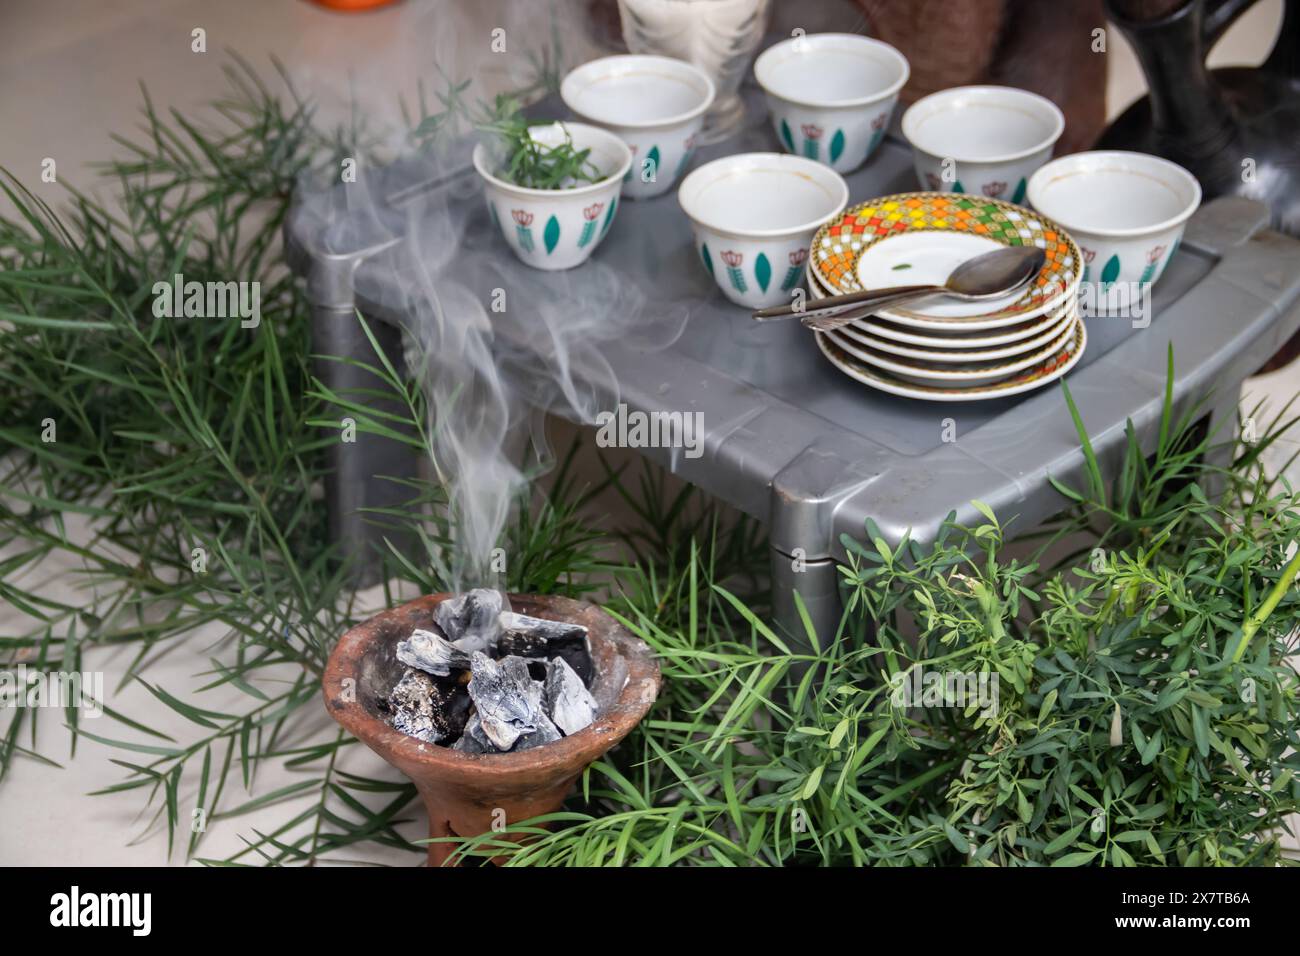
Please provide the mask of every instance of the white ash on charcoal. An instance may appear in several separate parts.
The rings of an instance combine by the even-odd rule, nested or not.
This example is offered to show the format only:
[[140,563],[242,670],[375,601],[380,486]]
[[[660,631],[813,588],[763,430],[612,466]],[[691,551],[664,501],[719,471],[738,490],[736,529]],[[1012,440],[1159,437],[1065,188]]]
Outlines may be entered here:
[[391,692],[388,701],[391,722],[395,729],[429,743],[449,742],[461,737],[469,717],[469,700],[455,682],[437,681],[421,671],[408,667]]
[[528,661],[518,656],[508,657],[498,662],[476,652],[471,659],[471,678],[468,689],[483,735],[497,753],[510,751],[520,741],[523,749],[557,740],[562,736],[544,708],[544,685],[530,676]]
[[585,627],[510,612],[502,593],[479,588],[439,604],[435,610],[433,627],[416,629],[396,646],[396,656],[407,668],[391,692],[386,705],[394,727],[419,739],[475,754],[513,752],[548,744],[584,728],[595,719],[597,704],[587,687],[594,673]]
[[452,745],[453,749],[467,753],[476,754],[494,753],[499,752],[484,733],[481,722],[477,713],[471,716],[461,737]]
[[584,626],[565,622],[558,622],[529,616],[504,610],[499,616],[499,622],[502,630],[509,634],[545,644],[553,641],[577,638],[585,638],[587,630]]
[[567,736],[590,724],[595,716],[596,703],[594,699],[575,671],[560,656],[548,661],[548,671],[544,685],[546,710],[557,727]]
[[459,647],[467,653],[494,651],[501,631],[501,617],[504,605],[504,596],[501,592],[489,589],[474,589],[454,598],[442,601],[434,610],[435,621],[445,634]]
[[464,649],[449,641],[440,633],[417,628],[406,641],[399,642],[396,649],[396,656],[401,663],[436,676],[448,677],[452,670],[463,670],[469,667],[470,655]]

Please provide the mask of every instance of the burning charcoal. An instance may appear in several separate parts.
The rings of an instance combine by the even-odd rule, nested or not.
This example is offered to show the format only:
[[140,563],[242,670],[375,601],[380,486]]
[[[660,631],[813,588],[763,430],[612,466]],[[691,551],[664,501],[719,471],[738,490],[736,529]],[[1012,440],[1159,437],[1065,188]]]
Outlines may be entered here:
[[596,705],[595,701],[575,671],[560,657],[550,660],[545,687],[545,704],[547,712],[556,725],[566,736],[574,733],[589,725],[595,717]]
[[469,653],[433,631],[415,629],[409,639],[398,643],[396,653],[398,660],[407,665],[437,676],[449,676],[452,669],[462,670],[469,667]]
[[561,658],[572,668],[582,681],[584,685],[590,687],[595,676],[593,662],[585,636],[579,639],[564,640],[552,642],[546,656],[550,659]]
[[513,748],[516,752],[529,749],[559,740],[563,735],[554,723],[543,713],[539,717],[538,730],[520,737]]
[[435,681],[435,686],[445,694],[444,709],[448,731],[442,740],[445,744],[462,734],[471,716],[473,703],[464,684],[453,681]]
[[453,680],[438,680],[419,670],[408,667],[391,692],[386,702],[394,729],[430,743],[448,742],[461,735],[469,716],[470,701],[466,690]]
[[500,615],[500,627],[509,634],[526,637],[534,641],[548,642],[587,636],[587,627],[569,623],[552,621],[511,612],[503,611]]
[[528,663],[528,670],[531,678],[535,681],[544,684],[548,673],[549,662],[544,658],[525,658]]
[[433,697],[434,687],[432,679],[420,671],[408,668],[392,690],[388,702],[392,715],[392,724],[394,728],[415,738],[431,743],[437,743],[443,736],[436,717]]
[[462,735],[453,746],[453,749],[463,752],[478,754],[499,752],[498,748],[489,740],[483,732],[482,725],[478,715],[474,714],[469,718]]
[[487,653],[495,648],[500,632],[499,616],[502,611],[504,599],[501,592],[489,589],[474,589],[457,597],[442,601],[434,610],[434,616],[437,623],[452,642],[468,654],[475,652]]
[[544,638],[534,635],[507,631],[500,637],[497,648],[498,652],[502,657],[515,656],[542,658],[546,656],[549,644]]
[[465,688],[452,680],[444,680],[434,679],[434,688],[431,700],[433,706],[435,726],[441,731],[439,741],[445,745],[459,737],[463,732],[470,715],[471,701]]
[[542,707],[543,687],[528,674],[528,662],[522,657],[509,657],[497,663],[481,653],[476,652],[470,656],[472,678],[468,686],[469,695],[473,699],[484,734],[500,750],[510,750],[521,736],[533,733],[549,721]]

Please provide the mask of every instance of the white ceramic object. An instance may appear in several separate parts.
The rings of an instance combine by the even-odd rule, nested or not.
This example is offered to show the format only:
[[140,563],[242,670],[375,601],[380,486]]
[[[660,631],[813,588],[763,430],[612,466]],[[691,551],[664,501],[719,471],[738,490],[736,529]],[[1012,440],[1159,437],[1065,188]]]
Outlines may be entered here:
[[765,91],[774,130],[787,151],[823,162],[842,173],[856,169],[873,153],[884,136],[901,90],[911,73],[907,59],[897,49],[881,41],[853,34],[828,33],[796,36],[771,46],[757,58],[754,68],[756,80]]
[[581,183],[566,189],[540,189],[521,187],[498,177],[487,146],[480,142],[473,151],[473,165],[484,183],[485,197],[492,217],[507,244],[525,264],[545,271],[567,269],[584,263],[611,228],[617,209],[622,179],[632,166],[631,149],[617,136],[605,130],[582,123],[557,123],[531,129],[532,137],[545,145],[556,145],[564,141],[566,130],[576,149],[591,149],[590,160],[604,176],[596,183]]
[[751,153],[728,156],[706,164],[688,174],[678,190],[679,202],[691,222],[700,260],[729,299],[749,309],[765,308],[789,301],[795,286],[802,280],[810,241],[819,226],[846,208],[849,187],[840,175],[813,160],[773,153]]
[[835,344],[853,357],[882,370],[902,381],[910,383],[966,386],[991,384],[1012,377],[1018,372],[1038,366],[1066,347],[1074,337],[1078,321],[1077,313],[1049,343],[1034,352],[991,363],[947,364],[932,364],[927,360],[913,360],[881,353],[864,347],[850,337],[836,331],[825,333]]
[[1009,343],[987,348],[973,348],[944,340],[932,340],[925,346],[910,345],[874,335],[857,324],[842,327],[836,331],[855,342],[880,352],[938,365],[996,361],[1035,351],[1058,338],[1076,320],[1077,310],[1067,308],[1054,316],[1046,329],[1031,336]]
[[[1081,272],[1076,272],[1071,282],[1063,286],[1046,286],[1050,291],[1039,299],[1021,307],[1017,304],[1026,296],[1019,293],[987,300],[968,301],[944,296],[935,296],[900,308],[879,310],[877,316],[892,323],[936,335],[1010,328],[1030,319],[1057,312],[1063,303],[1074,301],[1081,282]],[[903,284],[942,284],[958,263],[998,247],[997,243],[981,237],[958,233],[917,232],[886,239],[872,246],[861,258],[860,283],[863,288],[882,288]],[[827,291],[809,270],[816,284],[815,297],[825,297]],[[899,272],[892,267],[904,263],[910,268]]]
[[874,389],[901,397],[945,403],[995,400],[1035,390],[1064,376],[1078,363],[1086,350],[1087,336],[1085,323],[1078,320],[1075,324],[1076,338],[1059,355],[1038,366],[1006,380],[982,386],[961,386],[909,384],[873,368],[849,355],[822,333],[815,334],[818,346],[829,361],[848,376]]
[[918,100],[903,114],[902,131],[912,146],[917,177],[922,189],[980,195],[1023,204],[1029,177],[1051,157],[1053,148],[1064,129],[1064,115],[1054,103],[1039,95],[1017,88],[994,86],[968,86],[942,90]]
[[853,323],[848,327],[882,340],[887,340],[898,345],[913,346],[928,349],[942,348],[954,350],[977,350],[997,348],[1041,336],[1060,324],[1067,310],[1063,309],[1050,315],[1037,317],[1019,325],[1004,329],[970,332],[955,332],[938,335],[929,335],[900,328],[874,316]]
[[703,71],[683,61],[660,56],[620,55],[593,60],[576,68],[565,77],[560,91],[563,101],[580,119],[615,133],[631,148],[634,163],[622,182],[622,195],[629,198],[650,198],[668,191],[680,177],[690,161],[705,114],[714,99],[714,84]]
[[[974,349],[992,348],[1012,343],[1041,334],[1059,324],[1069,308],[1068,304],[1052,312],[1011,326],[982,331],[966,331],[959,325],[942,327],[934,332],[910,331],[904,326],[895,325],[889,320],[874,315],[855,322],[850,326],[869,335],[899,343],[929,348]],[[821,287],[815,278],[815,273],[809,272],[809,287],[812,300],[823,298],[830,294]]]
[[716,97],[699,138],[700,144],[717,142],[733,134],[743,122],[745,113],[738,91],[751,59],[766,32],[769,0],[619,0],[622,34],[630,53],[662,55],[686,61],[700,68],[714,82]]
[[877,310],[877,316],[909,327],[940,330],[1006,328],[1050,311],[1075,293],[1082,279],[1082,254],[1066,230],[1045,216],[1018,205],[996,199],[937,192],[914,192],[873,198],[857,204],[819,230],[813,238],[808,271],[823,288],[845,293],[909,284],[941,285],[961,262],[1003,246],[1036,246],[1044,251],[1044,263],[1038,275],[1016,293],[990,300],[962,301],[950,296],[934,295],[916,303]]
[[1194,175],[1171,161],[1147,154],[1121,151],[1095,151],[1069,155],[1047,164],[1031,177],[1028,188],[1029,202],[1038,210],[1068,230],[1079,246],[1085,262],[1084,283],[1099,283],[1103,288],[1115,283],[1149,284],[1158,281],[1182,236],[1187,221],[1200,205],[1202,190]]

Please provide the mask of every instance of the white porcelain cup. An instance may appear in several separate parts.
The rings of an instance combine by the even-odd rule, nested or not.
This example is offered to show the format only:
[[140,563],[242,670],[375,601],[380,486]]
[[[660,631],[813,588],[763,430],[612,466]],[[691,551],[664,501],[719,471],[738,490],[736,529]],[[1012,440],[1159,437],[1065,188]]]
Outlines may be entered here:
[[569,72],[561,86],[561,96],[568,107],[581,119],[615,133],[631,148],[634,161],[622,184],[622,195],[631,198],[650,198],[668,191],[688,167],[707,110],[714,100],[714,84],[702,70],[683,61],[661,56],[639,55],[617,55],[591,61]]
[[[1188,221],[1200,204],[1202,193],[1198,180],[1184,168],[1168,160],[1148,154],[1123,151],[1094,151],[1068,155],[1046,164],[1029,179],[1028,198],[1033,208],[1065,227],[1081,249],[1085,264],[1083,282],[1102,292],[1116,284],[1141,286],[1156,283],[1171,259]],[[1104,307],[1108,296],[1100,295],[1096,299],[1097,311],[1114,311]]]
[[901,123],[904,135],[912,145],[918,180],[924,190],[980,195],[1023,204],[1029,177],[1050,158],[1054,146],[1064,130],[1064,114],[1051,100],[1025,90],[996,86],[970,86],[945,89],[918,100],[904,113]]
[[822,162],[841,173],[856,169],[875,151],[886,131],[900,92],[911,73],[907,59],[897,50],[884,42],[853,34],[830,33],[794,36],[765,50],[755,62],[755,78],[765,92],[774,129],[786,151]]
[[502,179],[486,145],[480,142],[473,151],[473,165],[484,183],[485,196],[491,216],[508,245],[525,264],[544,270],[564,270],[584,263],[611,228],[617,209],[622,179],[633,163],[630,149],[620,138],[605,130],[582,123],[557,123],[531,129],[532,137],[547,146],[563,142],[566,130],[576,150],[591,149],[589,160],[603,176],[595,183],[579,183],[565,189],[540,189],[520,186]]
[[824,165],[808,159],[775,153],[751,153],[728,156],[706,164],[688,174],[678,190],[679,202],[691,222],[700,262],[731,301],[752,310],[790,301],[793,291],[802,279],[813,234],[822,224],[845,209],[850,191],[840,175]]

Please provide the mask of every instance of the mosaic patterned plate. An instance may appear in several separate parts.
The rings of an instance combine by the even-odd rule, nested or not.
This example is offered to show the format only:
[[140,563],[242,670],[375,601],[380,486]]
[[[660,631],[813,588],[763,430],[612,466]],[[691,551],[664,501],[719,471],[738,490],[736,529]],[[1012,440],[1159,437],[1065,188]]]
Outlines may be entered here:
[[836,331],[839,336],[878,352],[907,359],[915,359],[930,365],[938,365],[996,361],[1035,352],[1039,348],[1045,347],[1067,332],[1071,324],[1077,317],[1077,309],[1068,307],[1052,315],[1044,330],[1033,336],[996,347],[978,349],[955,347],[943,340],[935,346],[917,346],[876,337],[853,325],[842,327]]
[[1078,320],[1076,316],[1051,342],[1036,351],[1011,358],[990,362],[969,362],[946,365],[894,356],[866,347],[835,331],[826,333],[832,341],[850,355],[903,381],[922,384],[974,385],[997,382],[1049,359],[1072,340]]
[[[969,348],[991,348],[1008,344],[1042,333],[1058,324],[1070,308],[1077,308],[1077,300],[1069,297],[1064,304],[1044,314],[1018,323],[985,329],[979,323],[973,330],[968,324],[946,319],[942,325],[927,324],[911,330],[906,326],[874,315],[854,322],[847,326],[877,337],[921,347],[962,349]],[[811,298],[815,300],[828,295],[810,281]]]
[[987,385],[962,387],[910,384],[854,358],[820,332],[815,334],[818,346],[829,361],[848,376],[870,387],[897,396],[939,402],[963,402],[999,399],[1034,390],[1060,378],[1076,365],[1086,349],[1087,339],[1085,323],[1076,321],[1074,341],[1042,363],[1011,378]]
[[852,207],[819,229],[812,240],[809,270],[825,290],[843,294],[896,284],[941,283],[956,264],[998,246],[1033,245],[1043,248],[1048,258],[1038,277],[1018,296],[977,303],[933,299],[922,307],[881,310],[880,317],[907,324],[948,319],[973,327],[976,322],[987,328],[1021,321],[1044,313],[1077,290],[1083,270],[1081,253],[1071,237],[1058,224],[1024,207],[989,198],[951,193],[908,193],[877,198]]

